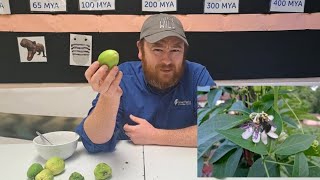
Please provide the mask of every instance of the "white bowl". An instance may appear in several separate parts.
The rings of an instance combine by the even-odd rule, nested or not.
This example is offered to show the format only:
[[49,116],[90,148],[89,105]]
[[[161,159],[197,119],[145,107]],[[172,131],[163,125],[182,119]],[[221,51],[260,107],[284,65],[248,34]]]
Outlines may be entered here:
[[77,147],[79,136],[77,133],[70,131],[54,131],[56,132],[51,132],[43,134],[43,136],[49,140],[53,145],[51,145],[46,141],[39,136],[35,137],[33,140],[34,146],[35,144],[36,149],[41,157],[47,160],[52,157],[57,156],[63,159],[66,159],[73,155]]

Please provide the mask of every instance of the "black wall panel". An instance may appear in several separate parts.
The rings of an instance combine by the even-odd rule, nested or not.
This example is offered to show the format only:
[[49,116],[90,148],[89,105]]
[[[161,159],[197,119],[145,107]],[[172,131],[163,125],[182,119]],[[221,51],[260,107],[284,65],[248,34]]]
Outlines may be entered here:
[[[152,14],[156,12],[142,12],[142,0],[116,0],[115,3],[116,10],[106,11],[79,11],[79,5],[78,0],[67,0],[67,12],[51,12],[51,14],[130,14],[135,15]],[[271,0],[239,0],[239,14],[261,14],[270,13],[269,10]],[[177,0],[177,12],[167,12],[173,14],[203,14],[203,10],[204,0]],[[28,14],[32,13],[37,14],[41,14],[45,13],[50,14],[50,12],[30,12],[29,0],[10,0],[11,14]],[[305,12],[308,13],[320,12],[320,0],[305,0]],[[278,13],[277,11],[272,13]]]
[[[205,65],[214,79],[245,79],[268,78],[287,78],[310,77],[320,77],[320,55],[319,50],[320,34],[320,30],[305,30],[303,31],[285,31],[263,32],[191,32],[187,33],[190,46],[188,54],[188,59]],[[0,32],[0,70],[0,83],[51,83],[55,82],[60,83],[66,82],[67,83],[85,82],[84,73],[87,67],[69,66],[69,33],[29,33],[7,32]],[[97,59],[99,53],[106,49],[116,49],[120,54],[120,61],[137,60],[137,53],[136,42],[139,37],[139,33],[74,33],[77,34],[87,34],[93,36],[93,49],[92,60]],[[30,36],[44,36],[46,41],[47,55],[47,63],[20,63],[18,47],[17,37],[27,37]]]

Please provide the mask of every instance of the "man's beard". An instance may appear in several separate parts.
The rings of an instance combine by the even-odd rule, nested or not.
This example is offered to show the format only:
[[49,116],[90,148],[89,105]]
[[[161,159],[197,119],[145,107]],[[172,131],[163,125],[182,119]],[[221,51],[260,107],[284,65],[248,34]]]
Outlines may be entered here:
[[[161,90],[165,90],[174,86],[178,83],[182,76],[184,72],[185,66],[185,61],[184,59],[181,66],[179,70],[174,64],[167,65],[162,63],[161,64],[157,64],[155,67],[149,66],[149,65],[146,60],[144,56],[142,59],[142,66],[147,83],[154,87]],[[173,72],[170,79],[167,79],[161,78],[160,73],[160,69],[169,69]]]

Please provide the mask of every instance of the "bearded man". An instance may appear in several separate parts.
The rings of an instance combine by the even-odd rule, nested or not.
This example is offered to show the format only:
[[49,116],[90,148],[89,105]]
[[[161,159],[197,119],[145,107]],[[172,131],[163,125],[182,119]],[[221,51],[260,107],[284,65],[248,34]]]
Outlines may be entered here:
[[80,135],[85,148],[90,152],[113,151],[116,145],[119,140],[130,140],[135,144],[146,144],[176,146],[193,147],[197,147],[197,86],[214,86],[214,81],[205,67],[197,63],[186,60],[186,53],[189,46],[182,24],[175,16],[164,14],[155,14],[146,19],[141,29],[140,38],[137,42],[139,61],[132,61],[123,63],[110,69],[105,65],[101,65],[96,61],[86,70],[85,75],[88,82],[91,86],[98,94],[92,103],[92,107],[89,111],[88,115],[77,127],[76,132]]

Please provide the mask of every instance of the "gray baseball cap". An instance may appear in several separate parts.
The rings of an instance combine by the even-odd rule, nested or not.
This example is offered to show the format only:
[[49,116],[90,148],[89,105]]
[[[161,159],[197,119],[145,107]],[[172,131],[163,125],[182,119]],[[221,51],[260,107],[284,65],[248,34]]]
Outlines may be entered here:
[[187,45],[189,45],[187,40],[185,34],[182,23],[174,16],[168,14],[164,14],[162,13],[160,14],[152,15],[146,19],[141,29],[140,38],[140,40],[144,38],[145,39],[150,43],[154,43],[162,39],[170,36],[174,36],[178,37],[184,41]]

